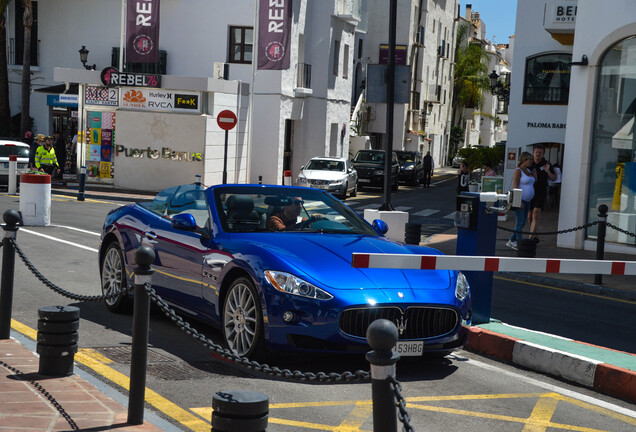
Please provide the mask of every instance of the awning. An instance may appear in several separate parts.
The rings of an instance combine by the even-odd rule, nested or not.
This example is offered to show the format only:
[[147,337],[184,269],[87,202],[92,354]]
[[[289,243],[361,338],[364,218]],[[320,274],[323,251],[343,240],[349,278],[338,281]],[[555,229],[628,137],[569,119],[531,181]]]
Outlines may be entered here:
[[79,85],[76,83],[69,83],[68,89],[66,84],[62,84],[51,86],[44,87],[34,90],[35,92],[49,94],[61,94],[78,95],[78,89]]

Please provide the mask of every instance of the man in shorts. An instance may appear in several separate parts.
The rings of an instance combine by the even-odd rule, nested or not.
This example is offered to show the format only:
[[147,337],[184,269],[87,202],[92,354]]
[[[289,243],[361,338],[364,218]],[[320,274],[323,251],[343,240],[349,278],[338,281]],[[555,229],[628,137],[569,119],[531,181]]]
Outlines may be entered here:
[[[546,200],[548,179],[555,180],[556,176],[551,164],[544,158],[545,148],[543,145],[535,145],[533,152],[533,163],[530,168],[531,172],[535,171],[537,174],[537,178],[534,184],[535,193],[533,198],[530,203],[530,209],[528,215],[528,219],[530,223],[530,231],[536,233],[539,222],[540,214],[544,207]],[[540,239],[535,235],[530,236],[538,243]]]

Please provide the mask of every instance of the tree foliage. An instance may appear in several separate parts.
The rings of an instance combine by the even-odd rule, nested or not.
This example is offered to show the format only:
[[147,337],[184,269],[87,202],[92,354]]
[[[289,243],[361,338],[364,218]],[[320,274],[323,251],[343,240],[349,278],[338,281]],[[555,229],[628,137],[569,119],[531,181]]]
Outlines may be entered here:
[[489,163],[493,168],[498,166],[503,161],[505,148],[504,146],[484,147],[486,146],[472,146],[463,148],[458,151],[458,155],[463,158],[468,168],[472,170],[477,168],[481,168],[485,163]]

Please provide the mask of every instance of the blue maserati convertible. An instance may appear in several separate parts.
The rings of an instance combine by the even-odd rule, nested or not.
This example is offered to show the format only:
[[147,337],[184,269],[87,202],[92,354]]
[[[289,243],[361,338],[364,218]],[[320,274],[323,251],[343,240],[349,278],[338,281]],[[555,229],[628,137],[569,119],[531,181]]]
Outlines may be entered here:
[[[142,245],[152,246],[156,254],[152,284],[159,295],[176,309],[219,328],[231,350],[242,357],[259,358],[270,351],[367,352],[366,329],[373,320],[384,318],[394,322],[399,330],[398,352],[404,355],[445,354],[463,346],[471,319],[470,289],[463,274],[451,271],[352,268],[352,253],[440,254],[437,250],[394,242],[384,237],[388,226],[378,219],[371,225],[343,203],[324,191],[300,187],[260,185],[221,185],[205,188],[197,183],[166,188],[154,200],[124,206],[111,211],[105,221],[101,238],[99,258],[103,294],[111,294],[132,283],[135,250]],[[121,296],[105,302],[109,310],[119,313],[130,308],[131,297]]]

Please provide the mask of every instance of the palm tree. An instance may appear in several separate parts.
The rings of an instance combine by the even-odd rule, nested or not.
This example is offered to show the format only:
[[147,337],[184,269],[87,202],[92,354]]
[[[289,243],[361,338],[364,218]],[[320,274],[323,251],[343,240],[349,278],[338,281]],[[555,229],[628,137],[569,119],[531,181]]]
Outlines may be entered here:
[[33,15],[32,0],[23,0],[24,9],[23,18],[24,34],[23,55],[22,88],[22,106],[20,130],[20,136],[24,136],[25,132],[30,129],[30,105],[31,83],[30,77],[31,55],[31,32],[33,21]]
[[[457,32],[454,77],[453,102],[452,120],[451,123],[455,126],[461,126],[463,118],[462,113],[466,107],[480,108],[483,102],[484,97],[483,92],[489,90],[489,85],[488,70],[490,61],[489,56],[482,45],[468,41],[469,25],[463,25],[458,28]],[[454,147],[448,157],[452,157],[458,150]]]
[[11,117],[9,97],[8,72],[7,62],[6,41],[6,9],[11,0],[0,0],[0,136],[4,135],[8,136],[12,135],[11,130]]

